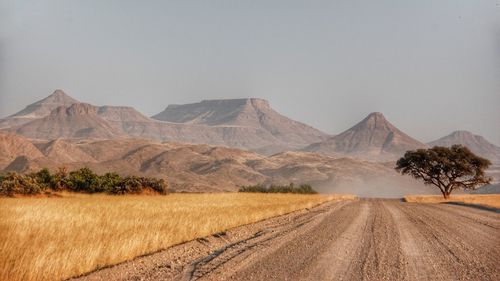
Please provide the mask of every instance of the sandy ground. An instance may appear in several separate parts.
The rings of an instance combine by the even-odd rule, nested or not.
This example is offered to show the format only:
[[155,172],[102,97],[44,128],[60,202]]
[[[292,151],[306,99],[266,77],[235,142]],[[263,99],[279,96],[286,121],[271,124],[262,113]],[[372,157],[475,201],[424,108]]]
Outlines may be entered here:
[[319,280],[500,280],[500,213],[456,205],[405,203],[394,200],[366,199],[362,200],[327,203],[315,208],[296,212],[186,243],[112,267],[78,278],[82,280]]

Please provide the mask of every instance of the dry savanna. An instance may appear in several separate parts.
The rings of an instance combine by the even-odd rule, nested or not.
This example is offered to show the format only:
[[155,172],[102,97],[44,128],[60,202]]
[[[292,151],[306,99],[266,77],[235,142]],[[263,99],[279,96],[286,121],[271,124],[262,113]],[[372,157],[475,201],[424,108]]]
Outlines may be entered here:
[[406,202],[419,203],[454,203],[454,202],[467,204],[480,205],[487,206],[495,208],[500,208],[500,194],[461,194],[457,195],[451,195],[451,197],[445,200],[442,196],[434,195],[421,195],[405,196],[404,198]]
[[255,222],[317,205],[331,200],[353,199],[353,196],[243,193],[196,194],[173,194],[166,196],[155,196],[133,195],[120,196],[65,193],[62,197],[42,198],[0,198],[0,280],[53,280],[72,277],[109,265],[118,263],[180,243],[224,231],[230,228]]

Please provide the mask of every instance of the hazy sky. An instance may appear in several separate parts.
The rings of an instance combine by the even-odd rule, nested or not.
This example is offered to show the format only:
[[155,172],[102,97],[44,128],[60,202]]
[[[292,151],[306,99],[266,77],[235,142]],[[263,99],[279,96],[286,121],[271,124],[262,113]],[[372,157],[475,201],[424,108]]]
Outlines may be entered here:
[[46,96],[58,87],[79,100],[98,105],[131,105],[147,115],[158,113],[169,104],[195,102],[203,99],[257,97],[268,99],[273,107],[284,114],[333,134],[343,131],[373,111],[382,111],[390,121],[407,133],[422,141],[429,141],[459,129],[465,129],[482,135],[500,145],[500,0],[438,1],[434,0],[354,1],[254,1],[138,1],[68,0],[54,1],[0,0],[0,118],[18,111],[26,105]]

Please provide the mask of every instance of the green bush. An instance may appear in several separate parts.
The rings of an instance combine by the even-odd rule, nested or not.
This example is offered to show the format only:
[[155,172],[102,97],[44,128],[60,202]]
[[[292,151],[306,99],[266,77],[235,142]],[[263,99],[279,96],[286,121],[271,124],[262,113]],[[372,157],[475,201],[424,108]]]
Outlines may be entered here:
[[114,187],[119,185],[122,181],[122,178],[116,173],[107,173],[99,177],[99,185],[103,191],[107,192],[112,193]]
[[165,180],[161,179],[150,178],[144,177],[130,176],[123,179],[119,184],[115,185],[111,188],[109,192],[115,194],[125,194],[129,193],[132,194],[136,194],[141,192],[146,189],[149,189],[155,192],[162,194],[168,194],[168,189]]
[[72,191],[77,192],[85,192],[89,193],[102,192],[104,191],[99,184],[99,176],[92,171],[88,168],[82,168],[75,171],[70,172],[67,181],[68,188]]
[[59,168],[55,174],[51,174],[48,169],[43,169],[35,173],[24,175],[16,173],[10,173],[0,176],[0,195],[7,196],[12,196],[16,194],[38,194],[46,190],[58,191],[67,190],[74,192],[91,193],[99,193],[104,192],[112,194],[138,194],[146,191],[150,191],[161,194],[168,194],[168,183],[163,179],[144,177],[130,176],[122,179],[117,173],[107,173],[103,175],[98,175],[88,168],[83,168],[68,173],[66,168]]
[[239,189],[239,192],[264,193],[285,193],[308,194],[316,194],[317,192],[313,189],[311,185],[307,184],[303,184],[297,187],[292,183],[288,185],[271,185],[268,187],[262,184],[259,184],[251,186],[244,186]]
[[28,175],[23,175],[13,172],[11,172],[6,175],[0,178],[0,195],[7,196],[12,196],[16,194],[25,195],[32,195],[41,193],[43,189],[37,181],[35,177]]
[[59,167],[57,171],[52,177],[52,181],[51,188],[56,191],[65,190],[63,189],[68,189],[68,172],[66,167]]
[[260,193],[268,193],[268,190],[266,186],[262,184],[256,184],[258,185],[248,186],[244,186],[239,189],[239,192],[243,192]]
[[141,181],[143,188],[149,188],[152,190],[161,194],[167,194],[168,192],[168,187],[167,182],[163,179],[150,178],[146,177],[141,177]]
[[43,189],[48,189],[52,187],[53,183],[53,177],[50,173],[50,171],[46,168],[44,168],[39,171],[30,175],[32,177],[36,179],[36,180]]

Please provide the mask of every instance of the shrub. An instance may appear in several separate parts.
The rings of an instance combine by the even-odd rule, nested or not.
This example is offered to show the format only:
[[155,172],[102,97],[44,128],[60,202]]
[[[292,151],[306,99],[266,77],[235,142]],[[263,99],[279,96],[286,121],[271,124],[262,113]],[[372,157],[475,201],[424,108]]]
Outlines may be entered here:
[[262,184],[259,184],[251,186],[244,186],[239,189],[239,192],[265,193],[287,193],[308,194],[316,194],[317,192],[313,189],[311,185],[307,184],[303,184],[296,188],[292,182],[288,185],[271,185],[268,187]]
[[27,175],[23,175],[16,173],[9,173],[5,175],[0,175],[0,195],[7,196],[11,196],[15,194],[37,194],[48,189],[56,191],[67,190],[75,192],[91,193],[106,192],[112,194],[138,194],[144,191],[151,191],[161,194],[168,194],[168,183],[163,179],[144,177],[130,176],[122,179],[117,173],[107,173],[101,176],[96,174],[88,168],[83,168],[73,171],[68,174],[67,169],[63,167],[58,169],[56,173],[52,175],[49,170],[45,168],[35,173]]
[[122,178],[116,173],[107,173],[99,177],[99,185],[103,191],[108,192],[112,192],[114,187],[120,185],[122,181]]
[[160,193],[161,194],[167,194],[168,192],[168,186],[167,182],[163,179],[159,179],[146,177],[142,177],[144,178],[141,178],[142,187],[145,188],[149,188],[156,192]]
[[108,192],[115,194],[128,194],[126,193],[136,194],[141,192],[145,189],[151,189],[151,190],[161,194],[167,194],[168,190],[167,184],[165,180],[145,177],[130,176],[125,178],[118,184],[112,187]]
[[23,175],[13,172],[1,177],[0,182],[0,195],[7,196],[12,196],[16,194],[28,195],[32,195],[41,193],[42,189],[40,185],[37,181],[35,177],[28,175]]
[[70,172],[67,180],[67,184],[70,190],[76,192],[85,192],[90,193],[101,192],[105,191],[99,186],[99,179],[98,175],[88,168],[85,167],[75,171]]
[[44,168],[39,171],[30,175],[31,177],[35,178],[38,183],[43,189],[47,189],[52,188],[53,182],[53,176],[52,176],[47,168]]
[[68,176],[68,172],[66,167],[59,167],[56,173],[53,175],[52,180],[51,188],[56,191],[66,189],[68,188],[67,178]]
[[135,176],[131,176],[124,178],[119,184],[114,186],[110,191],[110,193],[117,194],[138,193],[140,192],[142,188],[140,178]]
[[260,193],[267,193],[268,191],[267,187],[265,185],[261,184],[256,184],[258,185],[248,186],[244,186],[239,189],[239,192],[243,192]]

